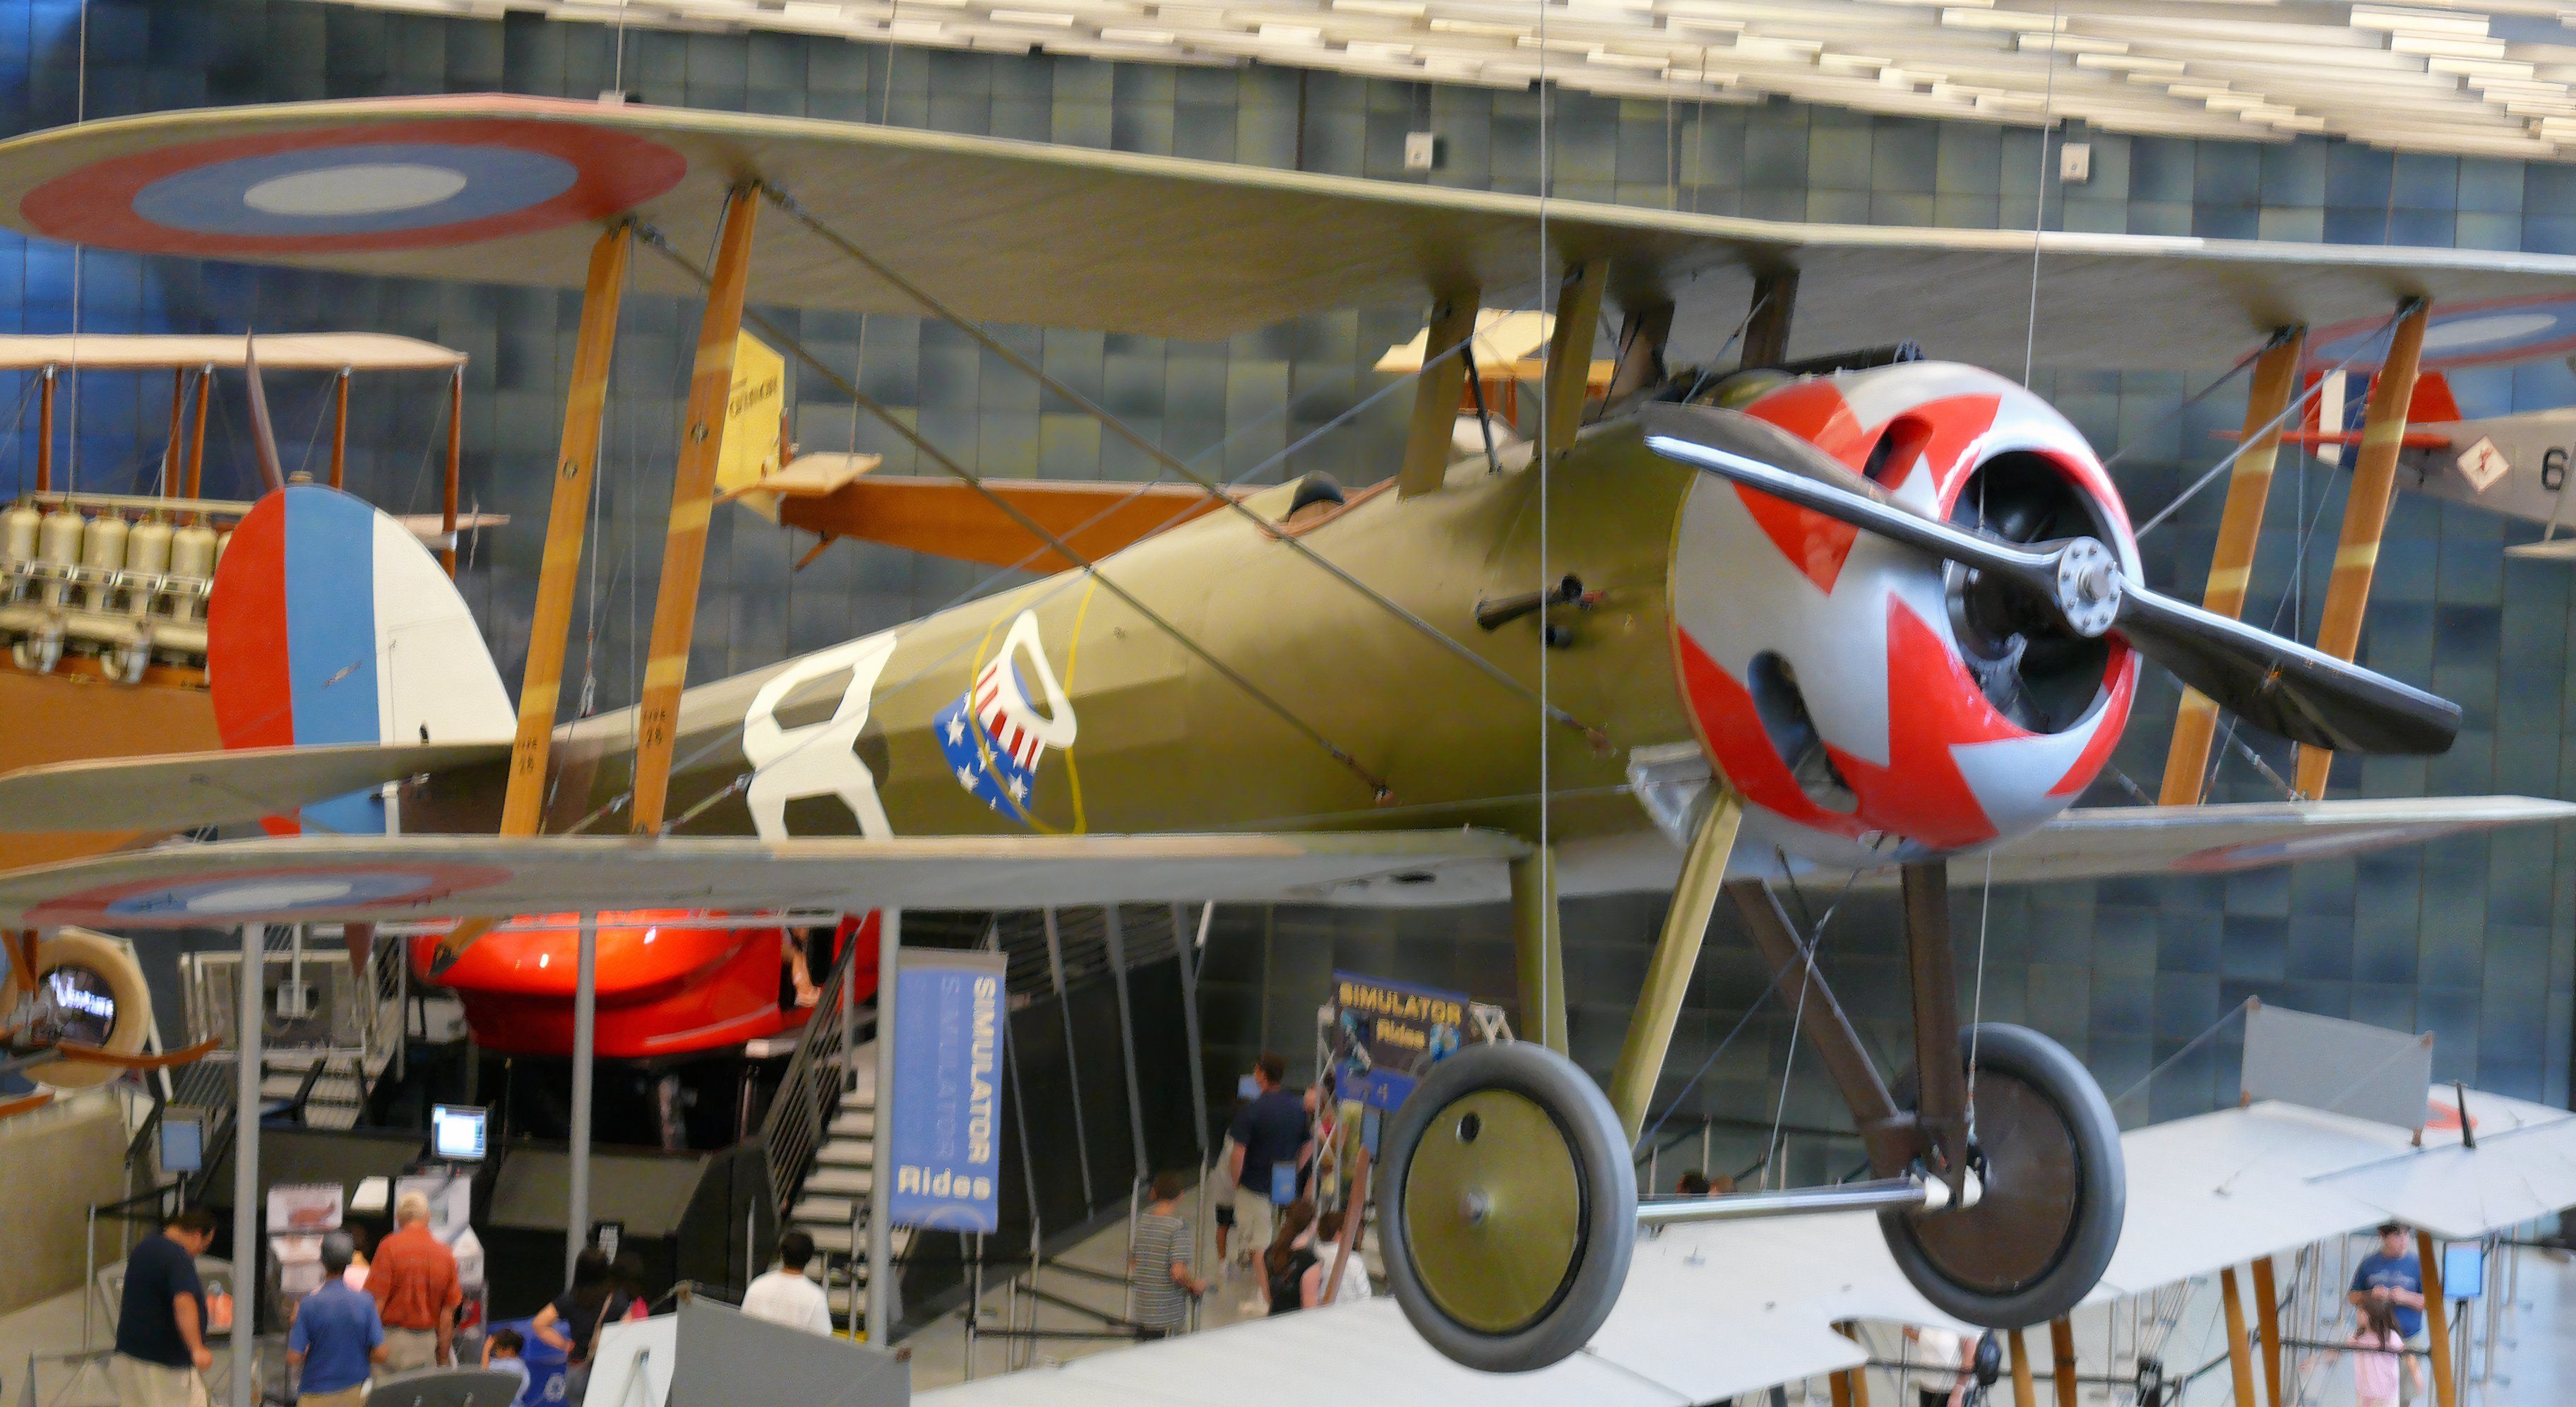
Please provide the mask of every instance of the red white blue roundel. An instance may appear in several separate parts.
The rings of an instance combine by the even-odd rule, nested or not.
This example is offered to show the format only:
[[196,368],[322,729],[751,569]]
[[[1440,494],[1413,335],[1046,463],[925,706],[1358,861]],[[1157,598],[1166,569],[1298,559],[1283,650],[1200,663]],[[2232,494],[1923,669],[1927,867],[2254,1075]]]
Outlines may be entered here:
[[170,927],[252,921],[292,921],[304,914],[340,913],[355,909],[401,909],[485,888],[509,877],[499,867],[419,861],[364,867],[296,866],[229,868],[222,873],[187,879],[161,879],[112,884],[46,901],[29,911],[29,922],[86,924],[107,927]]
[[99,161],[46,182],[25,196],[21,210],[40,231],[57,238],[145,252],[216,256],[381,251],[442,247],[529,233],[618,214],[673,187],[687,170],[685,157],[648,137],[592,126],[517,117],[364,123],[182,144]]
[[[2561,294],[2434,306],[2428,315],[2419,364],[2426,371],[2515,363],[2563,356],[2576,351],[2576,297]],[[2385,349],[2374,344],[2386,318],[2368,317],[2321,329],[2312,335],[2306,358],[2313,367],[2332,367],[2361,352],[2354,366],[2365,369],[2378,367]]]

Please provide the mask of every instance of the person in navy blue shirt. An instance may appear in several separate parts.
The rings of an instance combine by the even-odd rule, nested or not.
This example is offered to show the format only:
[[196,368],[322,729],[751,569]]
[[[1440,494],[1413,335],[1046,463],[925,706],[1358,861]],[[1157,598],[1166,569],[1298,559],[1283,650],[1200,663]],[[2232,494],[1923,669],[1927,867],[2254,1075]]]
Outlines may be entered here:
[[1235,1199],[1236,1217],[1247,1257],[1256,1256],[1268,1247],[1274,1229],[1274,1209],[1297,1200],[1296,1175],[1307,1155],[1311,1138],[1308,1114],[1301,1093],[1284,1087],[1285,1060],[1275,1053],[1263,1053],[1253,1071],[1258,1094],[1238,1112],[1229,1132],[1236,1145],[1231,1173],[1237,1188]]
[[2424,1330],[2424,1285],[2420,1264],[2403,1226],[2393,1222],[2378,1227],[2380,1250],[2363,1258],[2357,1267],[2347,1298],[2357,1309],[2376,1299],[2387,1303],[2392,1308],[2398,1332],[2412,1344]]
[[324,1237],[321,1250],[324,1284],[300,1302],[289,1334],[287,1359],[291,1368],[302,1370],[296,1407],[360,1407],[366,1397],[373,1367],[387,1358],[385,1335],[373,1297],[348,1285],[342,1277],[353,1259],[354,1243],[345,1232],[332,1232]]

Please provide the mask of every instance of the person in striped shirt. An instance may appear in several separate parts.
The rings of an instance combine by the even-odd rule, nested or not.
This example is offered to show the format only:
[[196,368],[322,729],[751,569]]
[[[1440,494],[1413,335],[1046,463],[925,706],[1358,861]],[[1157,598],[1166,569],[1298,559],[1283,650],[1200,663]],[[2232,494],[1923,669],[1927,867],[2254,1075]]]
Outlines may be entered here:
[[1129,1282],[1133,1290],[1134,1316],[1140,1340],[1170,1337],[1186,1327],[1189,1300],[1205,1292],[1206,1283],[1191,1274],[1192,1236],[1189,1222],[1180,1214],[1179,1201],[1184,1186],[1180,1174],[1167,1170],[1154,1176],[1151,1202],[1137,1218],[1128,1264]]

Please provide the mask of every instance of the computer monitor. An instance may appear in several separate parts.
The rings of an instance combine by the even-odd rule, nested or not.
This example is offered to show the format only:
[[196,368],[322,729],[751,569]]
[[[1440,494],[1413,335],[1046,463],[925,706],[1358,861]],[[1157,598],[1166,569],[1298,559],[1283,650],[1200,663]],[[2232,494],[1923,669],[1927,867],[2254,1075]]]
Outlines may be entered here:
[[2443,1294],[2451,1300],[2458,1301],[2482,1298],[2485,1275],[2485,1246],[2479,1242],[2457,1242],[2444,1245],[2441,1269]]
[[484,1159],[487,1155],[487,1109],[477,1106],[460,1106],[439,1104],[432,1108],[432,1152],[436,1158],[463,1161]]

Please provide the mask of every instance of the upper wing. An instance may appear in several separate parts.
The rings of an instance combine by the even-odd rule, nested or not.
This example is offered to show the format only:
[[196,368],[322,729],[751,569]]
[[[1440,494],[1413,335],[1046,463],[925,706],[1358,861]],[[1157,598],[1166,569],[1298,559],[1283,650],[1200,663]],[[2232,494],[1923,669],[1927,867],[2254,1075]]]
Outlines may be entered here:
[[0,911],[14,928],[90,924],[120,929],[256,922],[361,921],[400,917],[502,917],[521,913],[669,908],[857,910],[878,907],[1031,908],[1147,901],[1310,901],[1373,879],[1462,868],[1497,870],[1529,849],[1523,842],[1490,832],[1452,830],[1300,835],[1042,836],[760,840],[698,837],[299,837],[163,847],[27,868],[0,875]]
[[[1416,303],[1465,286],[1537,300],[1541,209],[1535,198],[811,119],[483,95],[353,100],[156,114],[91,122],[0,143],[0,218],[24,233],[111,248],[409,276],[580,287],[599,222],[633,212],[687,251],[710,248],[725,191],[750,178],[770,183],[901,274],[974,319],[1212,340],[1325,308]],[[1547,205],[1547,246],[1565,258],[1611,258],[1622,296],[1659,286],[1721,309],[1719,331],[1742,313],[1753,270],[1801,270],[1793,352],[1801,354],[1914,339],[1931,355],[1994,365],[2023,357],[2034,239],[2029,232],[1790,224],[1558,200]],[[2507,252],[2052,233],[2040,236],[2047,303],[2081,315],[2038,320],[2036,356],[2065,368],[2204,367],[2231,361],[2276,326],[2384,315],[2402,294],[2452,301],[2546,294],[2576,287],[2576,258]],[[763,217],[750,294],[759,303],[912,313],[920,309],[797,221],[774,210]],[[640,288],[694,295],[697,287],[664,260],[634,262]],[[330,176],[343,166],[368,166],[363,189]],[[379,155],[388,142],[407,148],[399,168]]]

